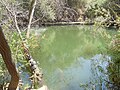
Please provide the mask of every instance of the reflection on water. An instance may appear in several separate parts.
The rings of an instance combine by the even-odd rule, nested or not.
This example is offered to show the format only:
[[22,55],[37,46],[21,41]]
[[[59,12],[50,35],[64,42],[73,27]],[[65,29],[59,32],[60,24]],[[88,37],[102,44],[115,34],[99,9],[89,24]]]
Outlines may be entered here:
[[[48,86],[50,90],[85,90],[85,89],[86,88],[86,90],[95,90],[101,90],[103,89],[98,89],[96,88],[102,88],[104,87],[104,83],[102,81],[101,76],[103,74],[99,73],[95,74],[94,72],[96,69],[98,73],[99,71],[95,68],[100,68],[100,70],[105,69],[106,71],[107,62],[105,62],[103,64],[104,59],[106,61],[108,60],[108,57],[105,56],[100,54],[101,53],[105,53],[106,51],[106,42],[109,41],[108,38],[110,31],[109,32],[103,29],[104,28],[99,28],[99,30],[94,29],[96,28],[96,27],[72,26],[63,26],[59,27],[48,27],[46,31],[42,33],[42,36],[40,36],[38,42],[40,46],[34,49],[32,54],[36,60],[38,60],[40,67],[42,67],[44,73],[44,77],[45,81]],[[83,87],[85,83],[87,86],[88,87],[84,87]],[[95,76],[98,75],[99,77],[99,79]],[[102,82],[102,87],[101,87],[100,82]],[[98,64],[98,63],[95,62],[99,62],[99,65],[95,65]],[[84,84],[83,85],[83,86],[80,85]]]
[[[89,79],[91,75],[90,68],[91,70],[90,65],[90,61],[83,58],[77,58],[79,59],[75,60],[75,62],[68,67],[62,70],[63,69],[57,68],[56,69],[53,73],[54,76],[53,80],[52,84],[54,85],[50,87],[51,89],[52,90],[80,90],[80,83],[86,83]],[[54,80],[56,78],[58,79]],[[52,77],[51,75],[50,77]]]
[[[58,68],[56,68],[56,70],[52,72],[50,73],[52,74],[47,75],[48,84],[50,89],[51,90],[85,90],[86,87],[86,90],[107,90],[105,84],[104,80],[108,80],[108,76],[105,76],[107,71],[106,70],[106,69],[108,62],[103,60],[107,59],[106,60],[110,59],[106,56],[105,58],[103,55],[99,54],[97,55],[96,55],[90,59],[86,59],[82,57],[80,57],[75,60],[74,61],[70,66],[64,69]],[[97,68],[102,67],[101,69],[105,69],[102,71],[106,71],[106,72],[102,73],[98,70],[101,70]],[[88,85],[85,87],[81,86],[83,85]],[[99,64],[98,62],[97,60],[98,60],[100,60]],[[96,58],[98,59],[96,60]],[[101,85],[102,84],[104,85]]]

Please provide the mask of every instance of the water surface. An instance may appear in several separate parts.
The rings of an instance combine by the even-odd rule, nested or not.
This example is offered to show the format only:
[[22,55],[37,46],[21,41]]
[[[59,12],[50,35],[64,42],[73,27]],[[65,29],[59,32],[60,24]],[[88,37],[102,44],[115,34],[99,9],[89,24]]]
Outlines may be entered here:
[[[102,61],[104,57],[104,60],[108,60],[109,59],[103,56],[106,54],[107,43],[109,43],[111,36],[114,32],[110,30],[109,31],[105,29],[96,27],[94,26],[50,26],[52,27],[42,28],[41,29],[34,31],[37,33],[38,37],[38,42],[39,46],[33,49],[32,55],[38,62],[40,67],[42,68],[44,75],[45,82],[48,86],[50,90],[85,90],[85,88],[79,86],[82,84],[85,84],[90,82],[91,78],[94,77],[92,70],[92,61],[96,60]],[[105,63],[101,66],[106,66],[107,64]],[[42,34],[39,34],[39,32],[42,32]],[[91,86],[91,89],[89,90],[93,90]],[[100,89],[95,89],[98,90],[102,90]],[[92,87],[95,88],[97,87]]]

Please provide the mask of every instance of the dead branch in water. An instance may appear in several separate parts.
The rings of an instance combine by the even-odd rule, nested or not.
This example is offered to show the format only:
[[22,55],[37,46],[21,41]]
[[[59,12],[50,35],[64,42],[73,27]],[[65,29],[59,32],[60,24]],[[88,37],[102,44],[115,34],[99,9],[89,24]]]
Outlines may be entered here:
[[57,22],[53,23],[47,23],[41,24],[46,26],[59,25],[57,26],[64,25],[93,25],[95,23],[93,22]]

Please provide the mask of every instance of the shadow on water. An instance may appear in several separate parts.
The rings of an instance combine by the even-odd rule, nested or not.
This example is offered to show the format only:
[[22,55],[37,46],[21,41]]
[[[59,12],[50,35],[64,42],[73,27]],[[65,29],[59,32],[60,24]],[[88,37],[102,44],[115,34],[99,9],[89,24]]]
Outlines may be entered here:
[[108,90],[106,84],[105,80],[109,81],[108,75],[106,75],[108,63],[110,61],[110,57],[104,55],[106,51],[107,44],[109,41],[111,37],[114,32],[110,31],[106,31],[105,29],[92,26],[63,26],[59,27],[58,26],[54,27],[50,27],[46,28],[46,31],[41,34],[38,40],[38,42],[39,46],[31,50],[35,53],[32,53],[35,59],[38,60],[40,67],[42,67],[44,74],[44,79],[50,90]]

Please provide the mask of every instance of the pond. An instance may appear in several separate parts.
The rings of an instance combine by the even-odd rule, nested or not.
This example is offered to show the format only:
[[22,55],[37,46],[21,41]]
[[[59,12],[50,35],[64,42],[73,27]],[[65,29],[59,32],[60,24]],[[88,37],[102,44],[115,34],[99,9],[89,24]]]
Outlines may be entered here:
[[108,79],[108,78],[105,74],[98,72],[100,71],[96,68],[100,68],[100,70],[104,69],[106,72],[106,68],[110,59],[110,57],[106,55],[107,50],[107,46],[110,41],[111,37],[115,34],[115,31],[111,30],[106,30],[106,29],[94,26],[49,26],[51,27],[42,28],[34,30],[38,38],[37,41],[39,46],[35,48],[32,49],[32,54],[34,58],[38,62],[39,66],[42,70],[44,75],[45,84],[48,85],[49,90],[107,90],[103,79]]

